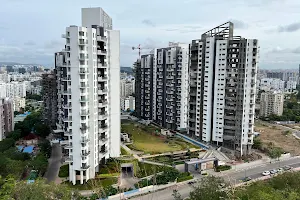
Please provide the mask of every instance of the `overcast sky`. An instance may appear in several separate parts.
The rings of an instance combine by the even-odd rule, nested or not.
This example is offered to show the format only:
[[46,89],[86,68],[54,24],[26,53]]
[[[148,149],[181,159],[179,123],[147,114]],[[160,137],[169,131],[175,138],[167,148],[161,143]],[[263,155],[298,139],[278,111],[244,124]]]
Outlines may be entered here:
[[260,68],[296,68],[300,63],[300,0],[295,0],[49,0],[0,0],[0,61],[12,61],[26,63],[38,63],[53,67],[54,60],[53,58],[54,52],[62,50],[64,41],[60,36],[68,25],[81,25],[81,7],[102,7],[113,19],[113,28],[121,31],[121,66],[131,66],[138,56],[138,51],[132,51],[131,47],[141,45],[148,48],[166,46],[169,41],[189,43],[193,39],[200,38],[201,33],[229,20],[235,24],[235,35],[240,35],[247,38],[254,38],[259,39],[261,48],[260,63]]

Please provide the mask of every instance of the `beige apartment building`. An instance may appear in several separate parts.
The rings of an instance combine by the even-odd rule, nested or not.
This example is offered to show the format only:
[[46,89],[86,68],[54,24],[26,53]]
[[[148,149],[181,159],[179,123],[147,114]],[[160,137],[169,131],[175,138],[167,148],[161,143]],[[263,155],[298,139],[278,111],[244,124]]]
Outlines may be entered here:
[[274,114],[280,116],[281,116],[283,112],[284,94],[280,92],[276,91],[271,91],[269,92],[265,92],[261,94],[260,107],[260,116],[262,117],[266,117],[272,114]]

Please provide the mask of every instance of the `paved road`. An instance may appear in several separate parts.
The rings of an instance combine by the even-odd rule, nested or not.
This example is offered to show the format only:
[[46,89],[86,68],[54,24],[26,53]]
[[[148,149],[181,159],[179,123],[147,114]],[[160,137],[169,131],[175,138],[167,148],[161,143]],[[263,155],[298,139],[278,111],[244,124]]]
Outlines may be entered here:
[[[246,171],[246,176],[250,177],[253,179],[263,176],[260,174],[264,171],[269,170],[287,165],[294,167],[300,167],[300,159],[298,156],[297,158],[293,158],[288,160],[272,163],[264,164],[259,166],[253,167],[250,169],[243,170],[237,171],[233,171],[229,173],[223,174],[221,172],[220,176],[224,177],[225,180],[234,181],[237,183],[245,177],[245,173]],[[160,191],[143,196],[137,197],[131,199],[138,200],[157,200],[155,199],[164,200],[172,200],[174,199],[172,195],[173,191],[174,188],[169,188],[165,190]],[[177,186],[177,191],[181,194],[182,198],[187,198],[192,188],[190,185],[180,185],[182,186]]]
[[52,152],[51,156],[49,160],[49,164],[46,172],[44,177],[50,182],[55,181],[58,176],[59,171],[61,164],[62,155],[61,146],[58,144],[53,144],[52,148]]

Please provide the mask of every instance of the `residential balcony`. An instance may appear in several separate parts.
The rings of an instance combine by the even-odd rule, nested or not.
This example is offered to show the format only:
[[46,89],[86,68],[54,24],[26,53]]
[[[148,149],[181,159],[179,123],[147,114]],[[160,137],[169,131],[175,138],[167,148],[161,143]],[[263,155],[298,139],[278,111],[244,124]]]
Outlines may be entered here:
[[64,158],[65,162],[69,163],[73,162],[73,157],[71,156],[65,156]]
[[83,125],[79,128],[82,130],[87,130],[89,127],[85,125]]
[[88,70],[83,68],[82,67],[79,71],[79,74],[87,74],[88,72]]
[[62,120],[65,122],[72,122],[72,117],[70,116],[65,118]]
[[98,60],[98,63],[97,67],[100,68],[107,68],[107,64],[106,63],[102,63],[102,62]]
[[97,36],[97,41],[107,41],[107,37],[105,36]]
[[80,56],[77,58],[81,61],[84,61],[88,58],[85,56]]
[[108,153],[108,149],[106,147],[105,149],[101,149],[100,152],[101,155],[103,156]]
[[102,101],[100,100],[99,104],[98,102],[98,107],[103,107],[107,106],[108,102],[106,101]]
[[190,110],[189,113],[195,114],[196,112],[196,110]]
[[60,141],[60,144],[63,145],[69,145],[70,143],[70,141],[68,140],[64,140]]
[[81,110],[80,113],[81,116],[85,116],[89,115],[89,111],[87,110]]
[[69,77],[61,77],[61,81],[71,81],[71,78]]
[[90,153],[92,152],[89,151],[81,153],[81,156],[85,157],[89,155],[90,155]]
[[71,90],[66,90],[61,93],[64,95],[71,95]]
[[105,50],[99,50],[98,48],[97,53],[99,55],[106,55],[107,53],[107,51]]
[[79,101],[82,102],[87,102],[90,101],[86,98],[80,98]]
[[108,77],[106,76],[98,76],[98,81],[100,82],[107,81]]
[[78,43],[79,46],[85,46],[86,44],[84,40],[82,39],[80,39]]
[[90,86],[87,84],[81,84],[80,83],[79,88],[88,88]]
[[90,168],[90,165],[83,165],[82,164],[81,169],[85,170]]
[[64,104],[62,107],[65,109],[70,109],[71,107],[72,106],[68,104]]
[[103,129],[107,129],[108,128],[107,124],[99,124],[99,128]]
[[65,133],[64,131],[64,136],[68,137],[71,136],[72,136],[72,132],[66,131]]
[[72,145],[69,144],[63,147],[65,149],[72,149]]
[[100,95],[105,94],[108,92],[107,89],[108,88],[100,88],[98,91],[99,96]]
[[101,137],[101,139],[100,139],[102,143],[106,143],[108,140],[108,138],[106,137]]
[[99,113],[98,118],[98,120],[103,120],[107,119],[108,115],[107,116],[107,112],[101,112],[103,113]]
[[85,144],[89,142],[90,140],[90,139],[86,137],[87,138],[82,137],[84,138],[81,138],[81,143]]

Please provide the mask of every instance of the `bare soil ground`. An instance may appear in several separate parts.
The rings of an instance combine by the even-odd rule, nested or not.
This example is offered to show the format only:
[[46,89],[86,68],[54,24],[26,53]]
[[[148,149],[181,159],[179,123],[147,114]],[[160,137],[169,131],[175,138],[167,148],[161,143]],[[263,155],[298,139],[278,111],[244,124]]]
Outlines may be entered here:
[[300,155],[300,140],[296,139],[292,134],[292,131],[286,131],[289,130],[281,126],[274,124],[270,124],[265,122],[257,121],[255,124],[255,131],[260,132],[261,135],[259,136],[263,144],[263,145],[268,146],[268,144],[273,143],[273,146],[277,147],[281,147],[285,152],[289,152],[293,155]]

